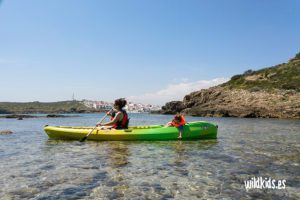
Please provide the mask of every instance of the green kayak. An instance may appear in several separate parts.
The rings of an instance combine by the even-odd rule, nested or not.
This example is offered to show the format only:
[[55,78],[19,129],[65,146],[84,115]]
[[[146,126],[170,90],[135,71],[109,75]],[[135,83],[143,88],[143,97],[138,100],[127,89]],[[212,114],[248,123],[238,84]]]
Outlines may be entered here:
[[[121,130],[110,129],[106,130],[102,130],[98,128],[94,130],[92,129],[95,127],[78,127],[56,126],[49,126],[47,125],[43,128],[50,138],[57,139],[80,140],[93,130],[94,131],[89,135],[88,140],[108,141],[137,140],[178,140],[178,136],[179,132],[176,127],[167,127],[163,125],[141,126],[131,126],[127,129]],[[213,139],[217,139],[217,132],[218,126],[209,122],[199,121],[196,122],[191,122],[184,125],[184,130],[182,136],[183,141],[184,140]]]

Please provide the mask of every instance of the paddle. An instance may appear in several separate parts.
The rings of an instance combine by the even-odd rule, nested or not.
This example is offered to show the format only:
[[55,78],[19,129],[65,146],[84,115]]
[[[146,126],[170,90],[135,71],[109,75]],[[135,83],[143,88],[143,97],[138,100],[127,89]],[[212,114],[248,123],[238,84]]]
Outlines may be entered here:
[[[88,137],[97,127],[97,124],[85,137],[80,140],[80,142],[84,142]],[[106,113],[106,114],[101,120],[99,123],[102,123],[106,117],[107,117],[108,113],[112,111],[112,108],[110,111]]]

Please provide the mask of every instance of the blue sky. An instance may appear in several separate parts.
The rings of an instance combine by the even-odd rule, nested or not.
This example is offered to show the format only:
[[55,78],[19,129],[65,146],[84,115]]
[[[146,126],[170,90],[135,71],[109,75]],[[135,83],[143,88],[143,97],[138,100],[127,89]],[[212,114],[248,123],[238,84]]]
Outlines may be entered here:
[[23,1],[3,0],[0,7],[0,101],[51,101],[70,100],[74,92],[76,99],[104,100],[109,101],[119,97],[124,97],[144,103],[164,104],[167,100],[181,100],[183,96],[191,91],[211,86],[225,81],[235,74],[242,73],[248,69],[258,69],[285,62],[300,51],[300,1],[296,0],[194,0],[144,0],[109,0],[105,1],[97,0],[29,0]]

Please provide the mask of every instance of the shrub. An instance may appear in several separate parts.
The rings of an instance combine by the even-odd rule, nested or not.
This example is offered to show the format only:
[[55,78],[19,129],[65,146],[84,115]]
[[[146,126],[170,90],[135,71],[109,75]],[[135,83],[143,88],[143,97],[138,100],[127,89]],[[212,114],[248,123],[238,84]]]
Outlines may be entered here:
[[297,88],[296,84],[292,83],[286,83],[282,85],[283,90],[284,89],[291,90],[292,89],[293,90],[297,90]]
[[246,71],[242,74],[245,75],[250,75],[254,73],[256,71],[254,71],[250,69]]
[[235,75],[231,77],[231,80],[237,80],[241,78],[243,76],[241,75]]
[[251,92],[256,92],[261,90],[259,87],[255,86],[251,88],[248,90]]

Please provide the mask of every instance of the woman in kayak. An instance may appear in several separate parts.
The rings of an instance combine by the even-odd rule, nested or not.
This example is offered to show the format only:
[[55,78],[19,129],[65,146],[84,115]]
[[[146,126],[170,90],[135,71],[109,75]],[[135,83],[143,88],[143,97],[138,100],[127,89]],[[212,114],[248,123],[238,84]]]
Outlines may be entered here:
[[186,121],[183,115],[178,112],[177,112],[175,116],[174,115],[174,119],[170,122],[168,122],[166,126],[175,126],[177,129],[178,127],[179,133],[178,139],[182,139],[182,134],[184,130],[183,127],[186,123]]
[[116,108],[116,112],[114,115],[110,113],[107,114],[113,116],[111,119],[111,121],[107,123],[98,123],[97,126],[102,126],[102,128],[107,129],[113,128],[114,129],[128,129],[129,119],[126,111],[124,110],[123,109],[127,103],[127,102],[124,98],[120,98],[120,99],[115,100],[114,105],[115,110]]

